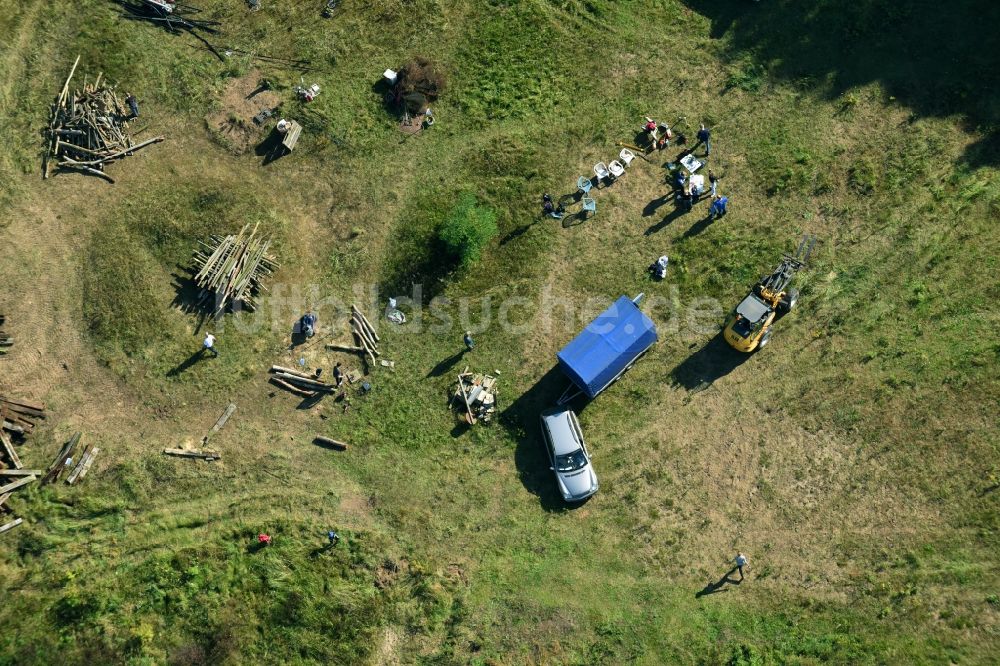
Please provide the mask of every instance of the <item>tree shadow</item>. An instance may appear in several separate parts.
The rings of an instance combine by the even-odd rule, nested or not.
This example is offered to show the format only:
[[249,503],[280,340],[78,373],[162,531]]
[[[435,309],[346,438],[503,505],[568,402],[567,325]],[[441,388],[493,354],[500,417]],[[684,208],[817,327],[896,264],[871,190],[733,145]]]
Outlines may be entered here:
[[425,378],[438,377],[445,374],[464,357],[466,352],[464,349],[451,356],[442,360],[429,371]]
[[[537,382],[500,413],[499,421],[518,442],[514,454],[515,463],[520,479],[525,489],[538,497],[540,505],[547,511],[559,512],[577,508],[584,503],[567,504],[559,492],[554,475],[550,469],[551,464],[541,435],[539,418],[542,411],[555,406],[558,400],[570,382],[558,366],[554,366]],[[571,405],[578,413],[587,405],[585,400],[577,400]]]
[[207,351],[203,348],[195,352],[189,357],[173,368],[166,373],[166,377],[176,377],[189,369],[203,359],[209,356]]
[[715,381],[730,373],[748,360],[752,354],[737,351],[727,344],[721,331],[701,348],[686,359],[671,371],[670,377],[674,384],[692,392],[700,391],[710,387]]
[[983,138],[968,147],[962,159],[977,165],[997,165],[1000,155],[1000,3],[975,0],[955,0],[946,5],[930,0],[852,0],[815,0],[808,2],[785,0],[751,3],[741,0],[683,0],[688,7],[712,20],[711,37],[729,39],[729,60],[744,63],[752,57],[758,72],[792,81],[832,100],[855,87],[877,82],[886,95],[910,108],[917,116],[940,117],[962,114],[970,127],[984,132]]
[[716,582],[710,582],[701,590],[695,594],[695,599],[712,594],[723,592],[728,592],[730,588],[725,588],[725,584],[740,585],[742,580],[730,578],[731,574],[737,570],[732,569]]

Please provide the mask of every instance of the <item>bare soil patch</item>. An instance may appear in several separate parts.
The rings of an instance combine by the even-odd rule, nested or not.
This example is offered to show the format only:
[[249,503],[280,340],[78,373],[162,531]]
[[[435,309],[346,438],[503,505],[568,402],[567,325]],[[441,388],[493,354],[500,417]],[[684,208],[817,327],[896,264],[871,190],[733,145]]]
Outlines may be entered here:
[[265,89],[264,80],[259,70],[252,70],[245,76],[231,80],[219,100],[219,107],[206,117],[209,128],[220,137],[230,150],[237,154],[244,154],[248,152],[262,140],[267,122],[261,125],[256,124],[252,118],[265,109],[273,109],[280,104],[280,96],[272,90]]

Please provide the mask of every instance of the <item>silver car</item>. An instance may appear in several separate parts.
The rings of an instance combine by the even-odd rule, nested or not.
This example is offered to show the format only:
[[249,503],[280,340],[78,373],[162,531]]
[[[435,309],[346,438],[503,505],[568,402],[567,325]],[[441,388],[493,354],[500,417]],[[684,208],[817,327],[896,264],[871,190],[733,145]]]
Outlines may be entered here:
[[581,501],[595,494],[599,487],[584,440],[578,419],[574,412],[566,408],[555,408],[542,413],[541,418],[541,427],[547,453],[561,493],[564,499],[569,502]]

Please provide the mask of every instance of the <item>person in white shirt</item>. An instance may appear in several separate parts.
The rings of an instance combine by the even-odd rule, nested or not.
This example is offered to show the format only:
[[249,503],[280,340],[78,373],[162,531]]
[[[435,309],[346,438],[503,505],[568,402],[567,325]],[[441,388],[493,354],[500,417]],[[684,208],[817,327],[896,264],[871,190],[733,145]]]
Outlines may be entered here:
[[748,559],[742,552],[738,552],[736,557],[734,561],[736,565],[736,569],[740,572],[740,580],[744,580],[744,567],[748,565]]
[[218,358],[218,353],[215,346],[216,337],[210,333],[207,333],[203,342],[203,351],[212,354],[213,358]]

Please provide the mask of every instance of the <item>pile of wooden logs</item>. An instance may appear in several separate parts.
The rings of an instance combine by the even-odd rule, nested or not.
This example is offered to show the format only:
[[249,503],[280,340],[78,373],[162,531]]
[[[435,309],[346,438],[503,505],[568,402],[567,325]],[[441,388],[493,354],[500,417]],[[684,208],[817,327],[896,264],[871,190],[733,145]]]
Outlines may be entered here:
[[[0,356],[6,353],[8,348],[13,344],[14,340],[5,332],[0,328]],[[4,325],[6,317],[2,314],[0,314],[0,327]]]
[[470,426],[478,422],[490,423],[497,408],[496,396],[497,392],[497,376],[483,373],[477,373],[469,372],[468,366],[458,375],[457,388],[449,404],[457,402],[458,406],[464,408],[464,419]]
[[317,375],[305,373],[297,370],[276,365],[272,365],[269,372],[274,373],[268,378],[271,383],[296,395],[307,398],[314,398],[326,393],[335,393],[338,386],[321,381]]
[[105,165],[128,156],[145,147],[163,140],[162,136],[134,144],[128,130],[132,112],[119,97],[114,88],[101,84],[101,73],[92,84],[85,82],[81,89],[70,92],[69,86],[80,59],[78,56],[62,90],[51,107],[50,120],[47,130],[48,146],[44,160],[43,177],[48,178],[53,162],[59,168],[72,169],[99,176],[113,183],[113,179],[104,172]]
[[376,365],[376,357],[380,356],[379,344],[380,339],[371,323],[356,305],[351,304],[352,315],[350,321],[351,328],[356,344],[354,345],[331,343],[326,344],[327,349],[346,352],[357,353],[370,360],[372,366]]
[[201,289],[200,302],[204,302],[212,295],[215,299],[215,314],[223,313],[228,304],[239,302],[252,311],[257,306],[256,297],[263,291],[267,291],[262,281],[277,269],[278,265],[268,251],[271,241],[257,236],[257,224],[251,230],[249,223],[236,235],[212,236],[209,243],[199,241],[205,250],[195,250],[194,261],[197,270],[194,280]]
[[[33,429],[35,418],[44,418],[44,405],[35,404],[22,400],[14,400],[0,396],[0,514],[6,511],[5,504],[14,491],[21,489],[36,481],[41,474],[40,470],[25,470],[13,444],[12,436],[22,437]],[[23,519],[18,518],[10,522],[0,519],[0,534],[21,524]]]

